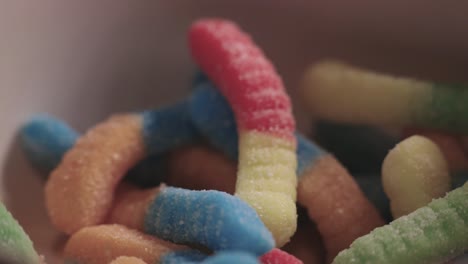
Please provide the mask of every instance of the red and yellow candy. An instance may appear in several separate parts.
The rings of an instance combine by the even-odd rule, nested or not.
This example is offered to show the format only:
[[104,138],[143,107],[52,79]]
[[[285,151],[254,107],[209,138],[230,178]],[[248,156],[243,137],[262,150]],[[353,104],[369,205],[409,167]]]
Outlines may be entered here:
[[232,22],[220,19],[203,19],[192,24],[189,33],[189,43],[192,55],[196,62],[217,86],[226,97],[235,113],[239,136],[239,161],[235,194],[249,203],[258,213],[262,220],[273,234],[277,245],[281,246],[285,244],[295,232],[297,218],[295,202],[297,181],[295,172],[297,164],[295,152],[296,148],[296,141],[294,135],[295,123],[291,110],[291,103],[284,90],[284,86],[270,61],[266,59],[263,53],[253,42],[248,35],[243,32]]

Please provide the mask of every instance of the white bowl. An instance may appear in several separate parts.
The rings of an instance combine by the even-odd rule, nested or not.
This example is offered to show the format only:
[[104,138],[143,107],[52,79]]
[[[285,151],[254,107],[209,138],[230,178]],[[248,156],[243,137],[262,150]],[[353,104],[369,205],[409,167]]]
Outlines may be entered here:
[[302,113],[297,88],[302,72],[306,66],[321,58],[330,57],[392,73],[443,81],[467,81],[468,36],[466,32],[468,2],[445,4],[440,1],[412,1],[398,0],[379,3],[371,0],[349,1],[338,4],[323,0],[307,1],[230,1],[154,1],[114,0],[94,1],[18,0],[0,2],[0,174],[0,197],[30,235],[39,251],[45,255],[50,263],[57,263],[58,259],[53,249],[58,247],[58,235],[48,222],[43,202],[43,181],[29,165],[19,148],[16,134],[19,127],[28,117],[37,112],[48,112],[69,121],[74,127],[82,131],[114,112],[143,109],[168,103],[188,94],[192,74],[195,68],[187,49],[185,32],[191,21],[201,16],[217,16],[233,19],[249,32],[273,61],[282,75],[295,104],[295,111],[301,131],[309,127],[308,116]]

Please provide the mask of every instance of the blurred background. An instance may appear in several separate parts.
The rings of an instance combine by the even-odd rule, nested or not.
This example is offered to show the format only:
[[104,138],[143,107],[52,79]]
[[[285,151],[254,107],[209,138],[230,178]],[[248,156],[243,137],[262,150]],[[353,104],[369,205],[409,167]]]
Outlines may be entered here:
[[51,0],[2,0],[0,4],[0,170],[2,177],[0,195],[38,244],[38,249],[44,252],[51,244],[53,233],[45,222],[46,218],[42,203],[42,182],[25,163],[16,143],[16,130],[34,112],[48,112],[69,121],[76,129],[83,130],[114,112],[136,110],[169,103],[187,94],[195,67],[188,54],[185,32],[194,19],[204,16],[226,17],[235,21],[254,38],[272,60],[282,76],[294,102],[294,109],[300,130],[308,131],[310,119],[302,113],[298,85],[305,67],[323,58],[336,58],[358,65],[386,72],[431,80],[466,83],[468,66],[468,2],[460,1],[413,0],[376,1],[370,0],[340,1],[259,1],[247,0],[225,1],[206,0],[144,1],[129,0],[75,1]]

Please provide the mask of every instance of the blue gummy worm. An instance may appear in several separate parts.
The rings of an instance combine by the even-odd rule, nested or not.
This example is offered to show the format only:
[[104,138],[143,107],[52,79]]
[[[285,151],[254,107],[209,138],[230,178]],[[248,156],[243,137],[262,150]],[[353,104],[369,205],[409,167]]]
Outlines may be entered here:
[[[211,82],[207,81],[204,83],[200,83],[193,93],[189,109],[193,122],[201,134],[208,139],[210,143],[234,160],[238,159],[238,137],[234,115],[227,101],[219,91],[215,87]],[[295,133],[298,143],[297,151],[298,163],[297,172],[298,178],[308,168],[313,165],[313,161],[328,153],[299,133]]]
[[22,147],[27,157],[34,166],[46,172],[49,172],[55,168],[60,162],[63,156],[75,143],[79,135],[76,131],[61,120],[45,114],[41,114],[33,117],[20,129],[20,139]]
[[173,105],[154,110],[149,110],[142,112],[143,122],[142,135],[149,154],[163,153],[177,146],[180,146],[191,142],[198,137],[197,135],[197,131],[193,125],[188,110],[189,105],[187,101],[183,101]]
[[200,133],[208,138],[209,142],[216,148],[220,150],[233,160],[237,160],[238,156],[238,137],[234,114],[233,113],[228,103],[221,93],[210,83],[210,82],[206,81],[197,86],[191,97],[189,111],[192,121]]
[[145,220],[145,232],[176,243],[187,243],[203,245],[215,251],[224,250],[237,250],[249,252],[259,256],[271,250],[274,246],[274,239],[257,214],[250,206],[239,198],[220,191],[195,191],[178,188],[165,187],[149,206]]
[[208,256],[194,250],[187,250],[185,251],[180,251],[172,252],[164,256],[161,260],[160,264],[240,264],[238,263],[247,264],[258,264],[259,262],[256,257],[248,253],[239,251],[223,251],[219,252],[212,256]]

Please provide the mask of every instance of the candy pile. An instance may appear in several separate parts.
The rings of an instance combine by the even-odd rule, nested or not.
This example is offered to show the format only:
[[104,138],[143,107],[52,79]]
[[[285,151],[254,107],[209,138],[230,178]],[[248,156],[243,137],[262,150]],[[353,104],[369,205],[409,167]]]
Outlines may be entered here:
[[[329,123],[315,126],[317,138],[326,147],[327,138],[336,133],[343,142],[356,141],[354,135],[377,135],[359,138],[362,152],[384,153],[374,160],[378,165],[362,163],[354,177],[333,154],[296,130],[290,100],[274,67],[252,40],[232,22],[220,19],[202,19],[192,24],[188,36],[191,55],[201,70],[193,84],[193,91],[188,98],[167,107],[135,113],[116,114],[81,135],[63,121],[47,115],[34,116],[21,130],[22,143],[27,157],[46,176],[45,201],[50,220],[57,229],[69,236],[63,252],[66,263],[82,264],[201,263],[209,264],[250,263],[278,264],[311,263],[443,263],[468,251],[468,186],[464,172],[468,163],[460,134],[468,132],[468,124],[463,117],[468,111],[468,90],[406,79],[397,79],[364,71],[336,62],[325,62],[316,65],[305,74],[304,89],[311,113]],[[0,226],[0,259],[12,263],[38,263],[42,261],[26,234],[3,206],[3,220]],[[333,121],[364,125],[346,140],[346,129],[338,129]],[[385,132],[375,134],[376,125],[390,125],[401,129],[400,139]]]

